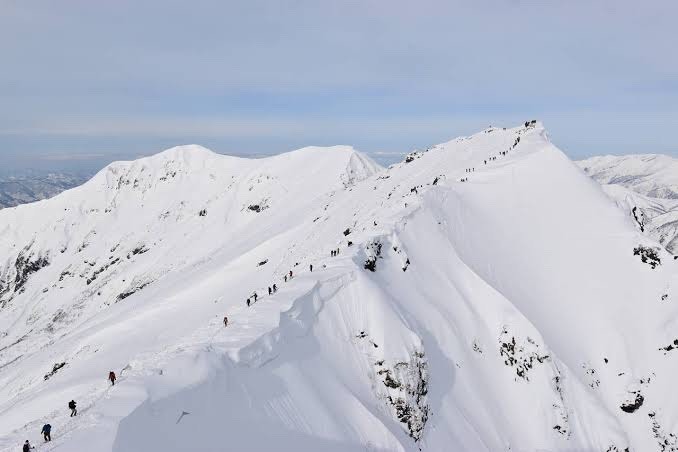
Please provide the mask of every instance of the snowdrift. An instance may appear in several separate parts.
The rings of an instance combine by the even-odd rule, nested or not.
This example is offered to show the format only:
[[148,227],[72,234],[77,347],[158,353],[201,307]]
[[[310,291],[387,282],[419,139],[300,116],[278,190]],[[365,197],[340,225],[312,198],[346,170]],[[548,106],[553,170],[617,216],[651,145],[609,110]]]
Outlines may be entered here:
[[[408,155],[404,162],[383,169],[350,147],[308,148],[256,161],[222,156],[196,146],[174,148],[150,158],[110,165],[85,185],[46,201],[0,211],[0,449],[13,450],[27,438],[44,450],[137,451],[303,450],[354,451],[677,450],[674,376],[678,370],[676,268],[672,255],[638,230],[636,222],[550,142],[540,122],[509,129],[492,128]],[[42,445],[38,431],[46,421],[53,425],[53,442]],[[73,398],[79,403],[79,416],[70,419],[65,404]],[[110,369],[119,374],[115,387],[105,381]]]

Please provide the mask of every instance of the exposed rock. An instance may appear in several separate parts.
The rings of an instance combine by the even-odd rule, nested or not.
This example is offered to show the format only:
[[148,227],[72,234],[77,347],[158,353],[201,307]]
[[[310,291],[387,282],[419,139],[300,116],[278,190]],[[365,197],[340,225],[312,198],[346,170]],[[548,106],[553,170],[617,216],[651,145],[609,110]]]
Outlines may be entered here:
[[47,380],[53,376],[62,368],[66,365],[66,362],[62,362],[60,363],[55,363],[51,371],[44,375],[44,380],[46,381]]
[[662,263],[658,254],[659,249],[652,247],[647,247],[640,245],[632,250],[634,255],[639,255],[643,263],[647,263],[653,270]]

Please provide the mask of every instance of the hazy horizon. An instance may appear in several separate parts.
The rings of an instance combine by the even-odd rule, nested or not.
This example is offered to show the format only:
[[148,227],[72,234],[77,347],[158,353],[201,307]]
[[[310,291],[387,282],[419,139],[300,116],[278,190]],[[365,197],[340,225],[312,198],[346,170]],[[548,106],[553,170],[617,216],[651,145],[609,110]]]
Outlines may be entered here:
[[530,119],[542,119],[554,143],[574,159],[603,154],[656,153],[678,156],[678,142],[673,132],[678,125],[678,60],[670,57],[678,37],[673,21],[678,3],[660,0],[638,7],[637,2],[529,2],[518,0],[491,0],[481,3],[431,1],[418,3],[366,1],[325,2],[256,0],[249,2],[120,1],[112,3],[92,3],[72,0],[56,3],[5,2],[0,17],[0,99],[0,168],[90,168],[114,160],[152,154],[176,145],[195,142],[222,154],[270,155],[310,145],[349,144],[366,153],[404,153],[479,131],[490,125],[512,127]]

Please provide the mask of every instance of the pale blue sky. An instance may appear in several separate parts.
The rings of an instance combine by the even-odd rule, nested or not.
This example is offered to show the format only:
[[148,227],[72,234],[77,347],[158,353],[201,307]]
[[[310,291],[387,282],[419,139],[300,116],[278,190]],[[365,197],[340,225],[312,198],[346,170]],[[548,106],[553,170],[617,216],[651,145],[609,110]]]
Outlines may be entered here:
[[553,0],[403,1],[298,0],[288,1],[181,1],[169,0],[61,1],[0,0],[0,166],[71,161],[76,158],[105,160],[153,153],[176,144],[199,143],[222,153],[270,154],[308,145],[350,144],[367,152],[404,152],[477,131],[489,125],[512,126],[532,117],[544,120],[554,142],[574,158],[603,153],[678,153],[678,25],[678,3],[672,0],[630,1]]

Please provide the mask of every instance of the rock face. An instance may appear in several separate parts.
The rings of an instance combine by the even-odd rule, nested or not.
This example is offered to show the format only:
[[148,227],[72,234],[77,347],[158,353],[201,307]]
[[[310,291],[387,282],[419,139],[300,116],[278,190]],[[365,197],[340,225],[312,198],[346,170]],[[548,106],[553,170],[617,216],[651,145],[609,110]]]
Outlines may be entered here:
[[[220,450],[226,443],[231,450],[360,451],[480,451],[537,450],[674,451],[678,397],[675,391],[678,263],[652,235],[656,222],[648,206],[629,202],[624,210],[549,142],[541,123],[530,121],[516,128],[492,128],[411,154],[385,170],[349,147],[307,148],[274,157],[254,160],[217,155],[199,146],[181,146],[141,160],[111,164],[84,185],[41,202],[0,210],[0,450],[13,450],[27,438],[33,442],[46,421],[68,433],[53,436],[52,448],[89,451]],[[73,398],[83,410],[71,419],[63,404]],[[113,388],[105,380],[111,369],[120,377]]]

